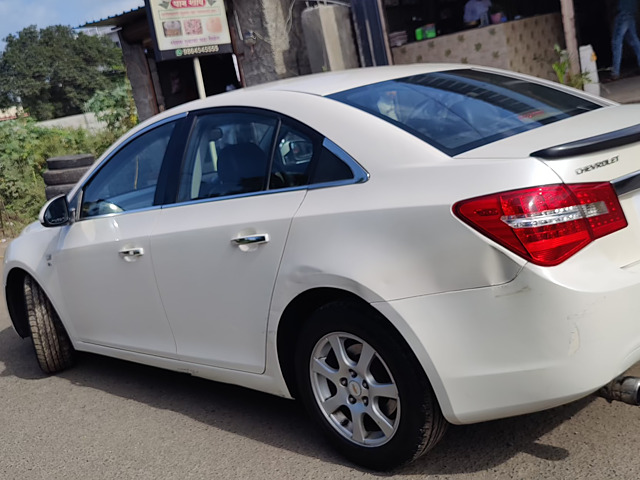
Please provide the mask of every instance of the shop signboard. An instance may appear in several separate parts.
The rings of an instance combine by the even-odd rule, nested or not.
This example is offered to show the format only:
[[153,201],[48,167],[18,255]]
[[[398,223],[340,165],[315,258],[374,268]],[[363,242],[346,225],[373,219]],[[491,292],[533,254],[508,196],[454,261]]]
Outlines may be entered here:
[[156,58],[159,61],[188,57],[196,57],[213,54],[224,53],[232,53],[231,41],[225,7],[224,0],[145,0],[146,9],[152,29]]

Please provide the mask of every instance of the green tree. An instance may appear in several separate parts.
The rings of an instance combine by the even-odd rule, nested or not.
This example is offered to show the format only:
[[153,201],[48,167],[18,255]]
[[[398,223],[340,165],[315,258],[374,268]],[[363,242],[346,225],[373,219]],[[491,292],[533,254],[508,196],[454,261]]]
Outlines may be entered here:
[[27,27],[15,35],[10,35],[5,39],[6,43],[5,51],[0,55],[0,108],[21,104],[30,115],[38,120],[43,120],[81,113],[84,105],[97,91],[111,89],[124,79],[124,69],[121,50],[107,38],[90,36],[75,32],[71,27],[57,25],[38,30],[36,26]]
[[106,123],[108,129],[115,135],[121,135],[135,126],[138,122],[137,112],[129,81],[125,80],[111,90],[103,90],[96,92],[92,98],[86,102],[84,107],[85,111],[94,113],[97,119]]

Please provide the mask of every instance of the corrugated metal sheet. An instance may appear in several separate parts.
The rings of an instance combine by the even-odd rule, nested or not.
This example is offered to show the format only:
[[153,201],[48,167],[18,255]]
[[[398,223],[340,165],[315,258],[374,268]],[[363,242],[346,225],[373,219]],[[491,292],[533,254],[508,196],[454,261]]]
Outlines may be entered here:
[[141,15],[145,15],[145,5],[137,8],[114,15],[103,19],[90,21],[77,28],[95,27],[102,26],[121,26],[125,24],[130,23],[133,19],[137,19]]

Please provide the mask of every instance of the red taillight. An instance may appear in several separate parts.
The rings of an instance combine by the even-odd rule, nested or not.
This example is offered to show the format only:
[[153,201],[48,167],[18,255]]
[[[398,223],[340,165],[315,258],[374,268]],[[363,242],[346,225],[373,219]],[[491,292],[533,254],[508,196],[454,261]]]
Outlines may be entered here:
[[596,239],[626,227],[627,222],[613,187],[608,183],[588,183],[569,185],[561,184],[544,186],[500,193],[457,202],[453,208],[455,214],[472,227],[513,252],[538,265],[547,266],[558,265]]

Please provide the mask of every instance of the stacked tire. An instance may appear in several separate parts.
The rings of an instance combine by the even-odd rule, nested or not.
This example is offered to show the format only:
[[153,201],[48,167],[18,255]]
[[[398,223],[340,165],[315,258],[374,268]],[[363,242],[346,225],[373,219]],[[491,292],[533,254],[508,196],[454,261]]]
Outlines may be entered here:
[[45,190],[46,198],[50,199],[58,195],[68,193],[89,168],[95,160],[93,156],[89,154],[78,154],[58,157],[52,157],[47,160],[47,169],[43,174],[43,178],[46,186]]

